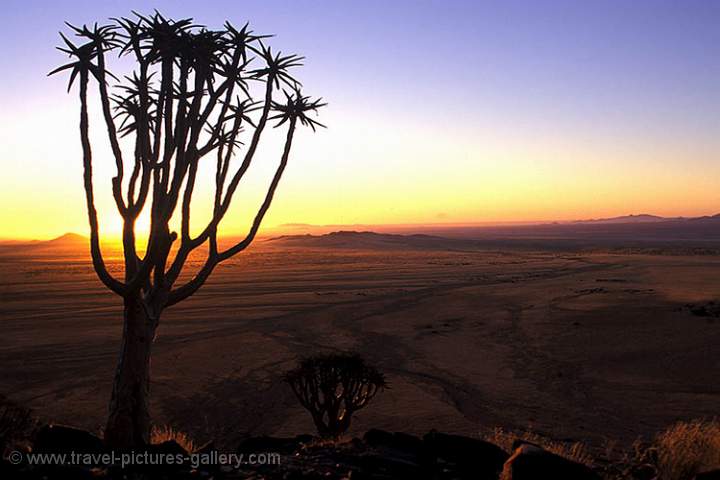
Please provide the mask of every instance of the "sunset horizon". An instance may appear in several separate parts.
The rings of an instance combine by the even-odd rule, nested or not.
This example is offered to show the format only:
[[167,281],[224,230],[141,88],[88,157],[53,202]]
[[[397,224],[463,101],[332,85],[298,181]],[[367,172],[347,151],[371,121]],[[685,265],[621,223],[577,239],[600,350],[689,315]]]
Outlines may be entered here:
[[[326,233],[334,231],[374,231],[380,233],[390,230],[394,232],[399,230],[409,233],[419,233],[436,228],[493,227],[512,226],[526,226],[556,224],[566,224],[601,221],[605,220],[626,219],[631,222],[634,217],[652,217],[664,220],[688,220],[713,217],[720,217],[720,209],[716,213],[712,211],[690,215],[659,215],[649,212],[637,212],[606,216],[554,219],[540,219],[454,222],[438,220],[433,222],[417,223],[378,223],[374,224],[362,223],[340,224],[314,224],[302,222],[292,222],[265,226],[258,236],[259,238],[276,235]],[[40,241],[53,240],[68,235],[77,235],[87,239],[86,227],[76,230],[67,230],[46,236],[34,237],[21,236],[15,237],[0,237],[0,241]],[[111,232],[101,233],[102,240],[114,243],[121,241],[121,230]],[[243,236],[247,232],[241,231],[223,233],[220,237],[229,239]],[[147,230],[140,229],[138,234],[148,234]]]

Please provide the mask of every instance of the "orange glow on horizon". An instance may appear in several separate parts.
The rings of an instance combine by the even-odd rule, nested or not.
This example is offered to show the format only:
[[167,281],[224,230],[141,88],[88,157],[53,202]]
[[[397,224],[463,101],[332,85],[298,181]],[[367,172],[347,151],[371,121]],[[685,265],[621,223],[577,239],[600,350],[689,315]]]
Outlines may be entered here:
[[[291,156],[290,162],[260,233],[284,231],[281,225],[299,223],[315,225],[462,224],[574,220],[644,213],[665,216],[701,216],[720,212],[720,168],[710,143],[684,144],[671,138],[649,138],[633,143],[605,141],[588,145],[587,139],[550,131],[530,131],[503,123],[450,129],[437,125],[427,125],[407,116],[400,131],[391,122],[356,114],[351,121],[330,109],[325,120],[331,127],[318,133],[299,131]],[[58,97],[44,118],[48,141],[34,142],[35,106],[29,105],[27,111],[0,125],[9,139],[0,200],[6,207],[0,212],[1,238],[49,239],[70,231],[87,235],[88,229],[82,182],[81,154],[76,123],[77,107],[73,98]],[[238,190],[220,231],[221,236],[244,236],[261,200],[279,156],[281,132],[275,131],[263,141],[255,162]],[[102,237],[119,238],[122,225],[109,190],[114,168],[98,111],[90,120],[94,155],[94,183]],[[192,229],[203,228],[211,210],[213,171],[210,165],[199,173],[193,204]],[[138,238],[147,234],[148,221],[140,218],[137,228]],[[358,141],[358,131],[363,138],[373,138],[372,142]],[[28,164],[26,158],[41,159]]]

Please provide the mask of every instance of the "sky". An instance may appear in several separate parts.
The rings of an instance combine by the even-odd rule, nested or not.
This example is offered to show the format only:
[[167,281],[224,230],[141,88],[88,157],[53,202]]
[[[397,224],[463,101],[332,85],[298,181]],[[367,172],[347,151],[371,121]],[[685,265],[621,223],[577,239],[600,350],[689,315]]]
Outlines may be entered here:
[[[248,20],[257,32],[275,33],[272,46],[307,57],[304,67],[296,72],[307,94],[323,97],[329,103],[319,118],[329,129],[299,132],[284,179],[265,223],[269,228],[300,223],[321,225],[470,223],[569,220],[642,213],[693,216],[720,213],[720,2],[711,0],[463,1],[301,1],[55,1],[3,0],[0,45],[3,72],[0,78],[0,212],[1,238],[51,238],[69,231],[87,234],[79,133],[77,91],[66,94],[66,78],[45,75],[67,59],[55,49],[65,20],[79,24],[156,9],[173,18],[190,17],[209,27],[220,27],[226,19],[240,26]],[[232,235],[243,233],[283,148],[277,131],[261,143],[258,159],[226,218],[222,233]],[[102,234],[116,235],[121,227],[109,191],[112,164],[97,116],[90,125],[96,152],[95,181]],[[211,190],[200,188],[197,202],[198,228]]]

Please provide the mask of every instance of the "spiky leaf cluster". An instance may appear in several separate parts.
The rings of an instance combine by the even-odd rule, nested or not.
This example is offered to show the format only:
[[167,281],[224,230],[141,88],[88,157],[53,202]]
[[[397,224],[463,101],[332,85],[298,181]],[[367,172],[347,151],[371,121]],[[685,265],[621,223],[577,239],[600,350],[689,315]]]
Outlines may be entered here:
[[272,101],[272,107],[273,111],[278,113],[269,118],[272,120],[279,120],[276,127],[281,125],[288,121],[295,119],[305,126],[309,126],[314,132],[317,127],[324,127],[326,126],[313,119],[308,116],[309,112],[317,113],[318,109],[328,104],[322,102],[322,98],[313,100],[308,96],[303,95],[299,89],[295,89],[293,93],[283,91],[287,100],[283,103]]
[[[222,30],[211,30],[197,24],[190,18],[172,20],[157,12],[148,16],[134,12],[134,18],[116,17],[107,25],[89,27],[68,25],[80,42],[73,43],[65,34],[60,34],[65,45],[57,48],[75,60],[53,70],[50,75],[67,70],[71,72],[68,87],[69,91],[79,73],[84,72],[92,74],[98,81],[107,82],[108,77],[118,80],[97,57],[116,50],[118,56],[135,55],[139,68],[146,75],[140,76],[138,71],[124,77],[112,97],[117,115],[122,121],[121,132],[124,137],[136,130],[140,115],[145,114],[148,127],[154,131],[156,109],[160,102],[160,85],[153,84],[151,67],[164,65],[179,69],[172,82],[172,96],[188,107],[197,96],[216,96],[220,99],[232,83],[244,96],[234,95],[235,104],[228,104],[224,113],[238,111],[251,96],[248,80],[271,82],[278,89],[281,83],[291,87],[294,93],[283,103],[272,102],[272,108],[279,114],[271,118],[279,120],[277,126],[296,116],[301,124],[314,129],[322,124],[308,118],[307,113],[324,105],[318,100],[313,101],[299,93],[300,82],[290,73],[291,69],[302,65],[303,57],[275,52],[262,41],[272,36],[256,34],[246,24],[239,29],[227,21]],[[200,76],[198,90],[190,79],[192,75]],[[224,114],[219,121],[231,121],[234,116]],[[140,96],[144,89],[147,102],[142,102]],[[216,131],[230,130],[222,125]],[[182,78],[190,85],[181,86]],[[252,68],[252,64],[263,63]]]
[[[270,35],[255,34],[246,24],[239,29],[227,22],[218,30],[197,24],[190,18],[170,19],[157,12],[149,16],[133,12],[131,16],[111,19],[107,25],[70,26],[74,40],[61,33],[63,44],[59,49],[72,59],[49,73],[70,72],[68,90],[80,79],[81,122],[80,126],[94,267],[105,286],[125,297],[141,293],[143,306],[153,315],[189,296],[201,286],[217,264],[243,250],[252,242],[269,207],[288,160],[294,132],[298,124],[315,129],[322,125],[309,116],[325,104],[302,94],[292,71],[302,65],[302,57],[274,51],[266,43]],[[98,238],[98,222],[90,178],[92,167],[89,104],[94,99],[88,89],[89,84],[95,84],[117,172],[112,181],[113,197],[124,223],[125,280],[115,279],[104,266]],[[285,147],[272,179],[246,236],[225,251],[218,250],[217,234],[218,226],[228,211],[234,192],[253,161],[265,126],[287,126]],[[191,201],[200,164],[212,152],[216,158],[215,192],[212,217],[194,238],[190,232]],[[175,285],[191,252],[202,245],[207,245],[208,259],[192,279],[181,285]],[[149,201],[151,225],[143,258],[137,253],[133,225]],[[284,101],[275,101],[274,96],[281,85],[288,87]],[[171,231],[170,221],[179,211],[180,233]],[[115,75],[109,70],[132,64],[131,72]],[[231,160],[240,153],[243,159],[237,165]],[[134,139],[134,149],[126,148]],[[170,248],[178,240],[177,248]]]

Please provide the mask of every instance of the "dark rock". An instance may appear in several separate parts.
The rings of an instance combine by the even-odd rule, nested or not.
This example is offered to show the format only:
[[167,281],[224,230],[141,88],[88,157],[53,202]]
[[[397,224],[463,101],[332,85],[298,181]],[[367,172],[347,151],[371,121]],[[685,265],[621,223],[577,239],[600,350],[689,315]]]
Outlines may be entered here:
[[446,434],[433,431],[425,435],[424,440],[429,456],[435,460],[439,459],[456,464],[458,472],[462,478],[497,478],[509,456],[506,452],[496,445],[482,440],[456,435]]
[[238,447],[238,451],[244,453],[257,453],[261,452],[272,453],[290,454],[297,450],[301,445],[306,436],[302,436],[291,438],[282,438],[276,437],[262,436],[260,437],[253,437],[243,440]]
[[23,475],[23,473],[20,466],[11,463],[3,458],[0,458],[0,478],[14,479],[29,478],[31,475]]
[[33,450],[36,452],[56,452],[61,453],[65,452],[88,453],[100,453],[105,451],[105,447],[102,440],[98,437],[86,431],[72,427],[60,425],[47,425],[40,428],[36,433]]
[[352,478],[373,479],[387,478],[390,479],[415,479],[424,478],[422,473],[421,467],[416,463],[411,461],[390,457],[383,455],[365,454],[357,457],[353,462],[354,466]]
[[720,469],[715,469],[717,470],[712,470],[704,472],[698,473],[694,478],[694,480],[720,480]]
[[630,478],[637,480],[655,480],[658,476],[657,468],[653,464],[647,463],[643,463],[638,465],[632,466],[630,469]]
[[586,466],[549,452],[534,444],[526,443],[520,444],[505,464],[503,471],[503,478],[510,480],[536,480],[546,478],[556,480],[600,480],[600,478],[593,470]]
[[306,444],[317,438],[312,435],[308,434],[300,434],[302,435],[298,435],[293,439],[299,444]]
[[382,430],[376,429],[369,429],[365,434],[362,439],[369,445],[373,447],[389,444],[393,441],[393,433]]
[[364,435],[363,439],[367,445],[375,448],[388,449],[409,457],[419,458],[425,454],[425,444],[421,439],[412,435],[400,432],[392,433],[375,429],[371,429]]
[[117,465],[112,468],[112,473],[111,478],[128,478],[179,479],[188,478],[191,468],[187,461],[189,452],[182,447],[179,443],[174,440],[169,440],[156,444],[150,444],[145,446],[142,451],[148,454],[148,458],[153,460],[139,462],[125,467],[125,469],[120,469]]
[[60,465],[56,466],[45,466],[32,473],[38,475],[35,477],[25,477],[28,478],[32,478],[52,480],[64,480],[68,479],[77,480],[96,480],[96,477],[90,469],[76,466],[65,466]]

